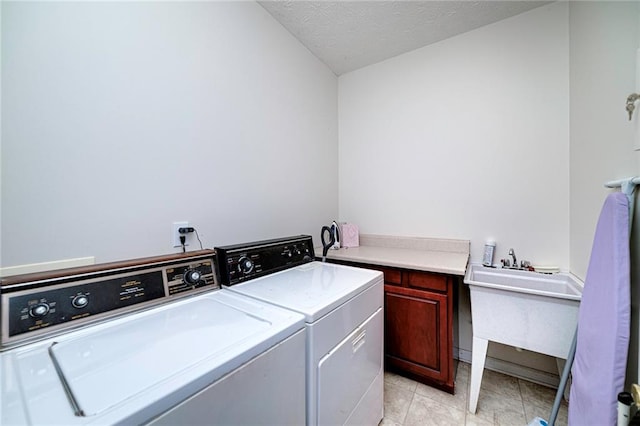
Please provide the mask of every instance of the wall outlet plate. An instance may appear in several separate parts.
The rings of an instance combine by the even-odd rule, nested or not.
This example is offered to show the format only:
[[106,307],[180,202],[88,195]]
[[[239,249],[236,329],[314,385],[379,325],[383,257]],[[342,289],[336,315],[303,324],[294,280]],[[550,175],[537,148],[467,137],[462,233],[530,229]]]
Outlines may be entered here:
[[[178,229],[184,227],[188,227],[190,222],[186,221],[181,221],[179,222],[173,222],[172,227],[172,234],[171,240],[174,248],[177,247],[181,247],[182,245],[180,241],[180,235],[181,235],[178,231]],[[189,243],[185,242],[185,246],[189,245],[187,244]],[[185,237],[189,235],[184,233]]]

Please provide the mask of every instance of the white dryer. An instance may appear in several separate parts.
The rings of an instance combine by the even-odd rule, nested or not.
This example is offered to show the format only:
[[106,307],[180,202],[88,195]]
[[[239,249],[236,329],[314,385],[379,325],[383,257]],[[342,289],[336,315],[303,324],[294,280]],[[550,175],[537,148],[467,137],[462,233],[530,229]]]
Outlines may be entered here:
[[377,271],[313,261],[313,246],[311,237],[301,236],[217,248],[219,280],[233,292],[298,312],[305,316],[307,335],[306,381],[307,425],[377,425],[383,417],[383,276]]
[[[0,355],[0,424],[15,425],[57,424],[62,425],[107,424],[228,424],[299,425],[305,421],[305,324],[303,315],[223,290],[217,290],[213,278],[213,252],[197,258],[182,257],[168,261],[60,276],[49,280],[3,281],[2,294],[4,351]],[[108,321],[90,321],[92,317],[109,317]],[[39,337],[34,341],[28,336],[36,330]],[[132,311],[139,304],[142,310]]]

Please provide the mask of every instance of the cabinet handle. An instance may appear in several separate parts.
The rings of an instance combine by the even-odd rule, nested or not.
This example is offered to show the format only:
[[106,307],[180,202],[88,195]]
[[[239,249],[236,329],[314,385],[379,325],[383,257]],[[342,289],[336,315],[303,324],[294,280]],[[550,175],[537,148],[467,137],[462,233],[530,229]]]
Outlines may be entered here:
[[366,333],[366,329],[361,331],[362,332],[356,336],[352,342],[353,349],[353,353],[357,352],[365,343]]

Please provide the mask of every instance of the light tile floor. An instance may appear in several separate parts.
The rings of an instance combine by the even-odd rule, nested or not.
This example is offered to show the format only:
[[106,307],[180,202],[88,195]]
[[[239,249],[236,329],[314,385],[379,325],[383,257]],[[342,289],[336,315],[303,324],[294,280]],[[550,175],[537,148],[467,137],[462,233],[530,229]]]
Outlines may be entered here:
[[[468,413],[468,405],[470,364],[459,362],[457,369],[455,383],[455,396],[390,372],[385,372],[384,383],[384,417],[380,425],[385,426],[401,425],[440,426],[477,426],[506,425],[511,426],[526,425],[538,415],[548,421],[555,396],[556,390],[521,379],[487,370],[484,371],[476,414]],[[568,411],[568,404],[563,400],[556,422],[558,426],[567,425]]]

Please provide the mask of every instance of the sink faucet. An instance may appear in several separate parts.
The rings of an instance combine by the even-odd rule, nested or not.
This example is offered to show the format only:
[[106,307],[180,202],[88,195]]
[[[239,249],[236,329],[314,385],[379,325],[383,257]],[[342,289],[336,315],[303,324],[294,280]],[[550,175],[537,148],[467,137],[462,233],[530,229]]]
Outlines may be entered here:
[[512,264],[515,269],[516,267],[517,269],[518,265],[514,249],[512,248],[510,248],[508,252],[508,255],[512,256],[513,260],[513,262]]

